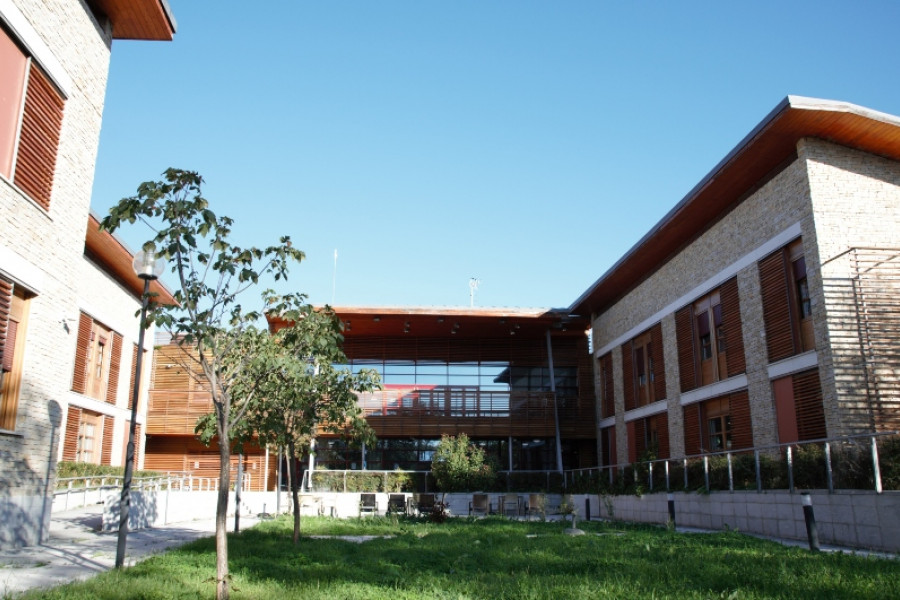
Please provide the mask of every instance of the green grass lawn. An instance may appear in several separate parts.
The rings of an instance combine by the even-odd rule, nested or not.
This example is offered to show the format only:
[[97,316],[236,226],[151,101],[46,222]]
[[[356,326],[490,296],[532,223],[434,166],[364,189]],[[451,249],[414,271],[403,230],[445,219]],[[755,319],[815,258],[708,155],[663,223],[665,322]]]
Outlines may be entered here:
[[[755,599],[900,598],[900,561],[838,554],[812,553],[731,532],[708,534],[678,534],[658,528],[593,522],[579,524],[589,535],[571,537],[563,534],[565,523],[519,522],[490,518],[477,520],[453,519],[443,524],[373,517],[360,520],[303,519],[303,535],[390,535],[395,537],[362,543],[305,537],[297,547],[290,542],[290,520],[269,521],[230,539],[230,566],[233,578],[233,598],[373,599],[468,599],[703,598]],[[212,598],[215,554],[211,537],[147,560],[122,572],[107,572],[88,581],[25,596],[29,599],[148,599]]]

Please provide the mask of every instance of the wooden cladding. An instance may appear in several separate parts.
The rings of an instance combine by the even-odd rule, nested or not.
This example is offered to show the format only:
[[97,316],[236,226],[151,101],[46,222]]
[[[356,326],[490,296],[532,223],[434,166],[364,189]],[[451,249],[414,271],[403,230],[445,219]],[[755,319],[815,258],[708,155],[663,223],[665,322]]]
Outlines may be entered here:
[[44,209],[49,210],[63,116],[64,100],[57,90],[36,64],[32,61],[30,69],[15,168],[14,182]]
[[701,417],[699,404],[692,404],[684,407],[683,412],[685,453],[687,456],[701,454]]
[[743,449],[753,447],[752,425],[749,401],[749,396],[747,390],[743,390],[729,395],[728,400],[732,426],[732,442],[731,449]]
[[813,369],[793,376],[793,390],[799,440],[807,440],[824,438],[827,436],[821,387],[818,369]]
[[121,335],[115,332],[112,332],[111,352],[108,375],[108,383],[106,391],[106,402],[115,405],[117,397],[119,372],[121,367],[121,359],[123,339]]
[[[148,436],[145,448],[144,469],[149,470],[187,474],[193,477],[202,477],[218,480],[220,460],[217,443],[213,442],[209,447],[205,446],[192,436]],[[261,492],[266,484],[269,490],[274,490],[277,482],[277,453],[272,452],[269,457],[267,474],[265,452],[252,443],[245,445],[244,461],[245,489]],[[235,481],[236,477],[238,456],[234,454],[231,457],[231,482]]]
[[82,411],[79,407],[68,406],[66,425],[63,440],[63,445],[62,460],[67,461],[76,461],[77,457],[78,447],[79,429]]
[[718,290],[679,310],[675,313],[677,346],[679,365],[680,389],[683,393],[711,383],[741,374],[747,370],[743,339],[738,288],[736,278],[724,282]]
[[10,315],[13,291],[13,284],[0,277],[0,364],[2,364],[3,371],[9,371],[12,369],[11,362],[14,344],[9,344],[9,350],[7,353],[7,343],[10,321]]

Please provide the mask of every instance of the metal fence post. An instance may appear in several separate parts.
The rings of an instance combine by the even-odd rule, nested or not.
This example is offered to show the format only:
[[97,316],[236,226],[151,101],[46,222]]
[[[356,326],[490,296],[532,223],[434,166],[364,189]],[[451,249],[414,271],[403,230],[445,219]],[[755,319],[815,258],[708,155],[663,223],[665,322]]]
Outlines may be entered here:
[[831,457],[830,444],[829,442],[825,442],[824,448],[825,452],[826,466],[826,470],[827,484],[829,493],[834,493],[833,473],[833,469]]
[[684,487],[686,490],[689,489],[688,465],[687,458],[684,458],[683,461],[684,484]]
[[792,450],[791,446],[788,446],[786,455],[787,457],[788,479],[789,481],[789,492],[794,493],[793,463],[792,458]]
[[649,489],[652,493],[654,487],[653,472],[654,463],[649,461],[648,466],[649,464],[648,475],[649,485]]
[[709,463],[708,456],[703,456],[704,466],[704,474],[705,486],[708,493],[710,491],[709,470]]
[[670,492],[670,481],[669,462],[667,459],[664,464],[665,464],[665,470],[666,490]]
[[729,491],[732,492],[734,491],[733,472],[732,455],[729,451],[726,455],[727,459],[728,469],[729,487]]
[[756,482],[757,486],[757,492],[760,493],[762,492],[761,465],[760,464],[760,455],[759,450],[755,450],[754,449]]
[[876,437],[872,436],[871,441],[872,445],[871,447],[873,466],[875,489],[876,493],[880,494],[883,492],[881,475],[880,471],[879,458],[877,446]]

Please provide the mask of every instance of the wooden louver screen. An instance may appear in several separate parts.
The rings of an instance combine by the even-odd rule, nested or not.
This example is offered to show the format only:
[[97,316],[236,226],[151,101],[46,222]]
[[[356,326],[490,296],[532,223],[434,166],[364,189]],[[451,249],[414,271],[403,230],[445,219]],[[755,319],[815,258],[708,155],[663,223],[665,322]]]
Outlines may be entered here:
[[114,417],[108,416],[104,416],[103,423],[103,431],[101,451],[101,465],[111,465],[114,424]]
[[78,439],[81,416],[81,409],[70,405],[68,409],[66,425],[63,441],[63,447],[62,460],[67,461],[75,461],[77,457]]
[[736,278],[732,278],[723,284],[720,289],[720,294],[723,319],[723,327],[725,334],[726,346],[725,350],[727,358],[727,378],[746,372],[746,368],[739,300],[738,288]]
[[80,314],[76,344],[72,391],[84,394],[86,392],[87,382],[87,371],[90,346],[90,339],[93,322],[92,319],[83,313]]
[[[136,373],[136,369],[138,353],[138,348],[137,344],[133,344],[133,348],[131,364],[130,381],[127,394],[128,402],[128,408],[130,411],[133,407],[134,401],[134,394]],[[138,398],[138,403],[140,406],[140,398]]]
[[57,90],[36,64],[32,62],[29,74],[27,91],[23,114],[19,144],[15,168],[14,183],[46,210],[49,209],[63,116],[64,100]]
[[9,326],[11,323],[9,319],[13,289],[13,285],[0,277],[0,362],[3,366],[3,370],[7,371],[11,370],[11,360],[14,344],[9,344],[10,347],[9,352],[6,352],[7,339],[14,340],[14,336],[9,335]]
[[621,348],[622,354],[623,372],[624,410],[629,411],[636,407],[635,379],[633,363],[634,363],[632,342],[628,340]]
[[657,454],[657,458],[664,459],[670,457],[670,451],[668,427],[668,413],[661,413],[650,418],[655,420],[658,443]]
[[688,305],[680,310],[675,314],[680,387],[681,393],[696,389],[697,383],[694,350],[692,307]]
[[806,440],[826,438],[826,428],[821,387],[818,370],[814,369],[793,376],[793,388],[799,440]]
[[700,453],[701,449],[700,407],[699,404],[692,404],[684,407],[684,433],[685,455],[696,455]]
[[769,362],[777,361],[794,355],[796,351],[794,340],[793,321],[791,315],[791,300],[788,286],[786,258],[783,249],[765,258],[758,263],[766,338],[766,344]]
[[599,359],[601,366],[601,396],[602,400],[601,413],[602,418],[613,417],[615,413],[614,384],[612,354],[608,353]]
[[748,392],[745,390],[733,393],[729,397],[729,413],[731,418],[732,436],[732,449],[738,449],[749,448],[753,446],[752,426]]
[[123,339],[121,335],[112,331],[112,338],[109,374],[106,393],[106,402],[115,405],[117,400],[118,382],[121,363],[121,359]]
[[661,323],[657,323],[651,330],[651,355],[653,368],[652,372],[654,380],[654,398],[658,401],[666,398],[666,386],[665,367],[663,353],[664,340],[663,340]]

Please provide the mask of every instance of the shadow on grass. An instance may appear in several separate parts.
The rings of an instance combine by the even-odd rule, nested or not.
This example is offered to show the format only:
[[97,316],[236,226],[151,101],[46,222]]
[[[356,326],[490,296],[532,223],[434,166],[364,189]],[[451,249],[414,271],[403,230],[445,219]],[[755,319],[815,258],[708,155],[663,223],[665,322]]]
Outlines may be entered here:
[[[596,523],[578,524],[590,534],[574,538],[563,534],[564,523],[512,522],[494,517],[472,521],[459,519],[440,525],[401,519],[334,521],[322,519],[304,519],[304,534],[360,535],[394,535],[360,544],[344,540],[303,538],[297,547],[290,541],[290,521],[268,522],[231,538],[229,548],[235,598],[309,598],[334,600],[346,598],[496,598],[501,599],[564,598],[892,598],[900,585],[900,562],[841,555],[814,554],[731,532],[712,534],[678,534],[654,527]],[[212,597],[215,551],[212,537],[144,562],[127,571],[99,576],[94,587],[45,598],[157,598]]]

